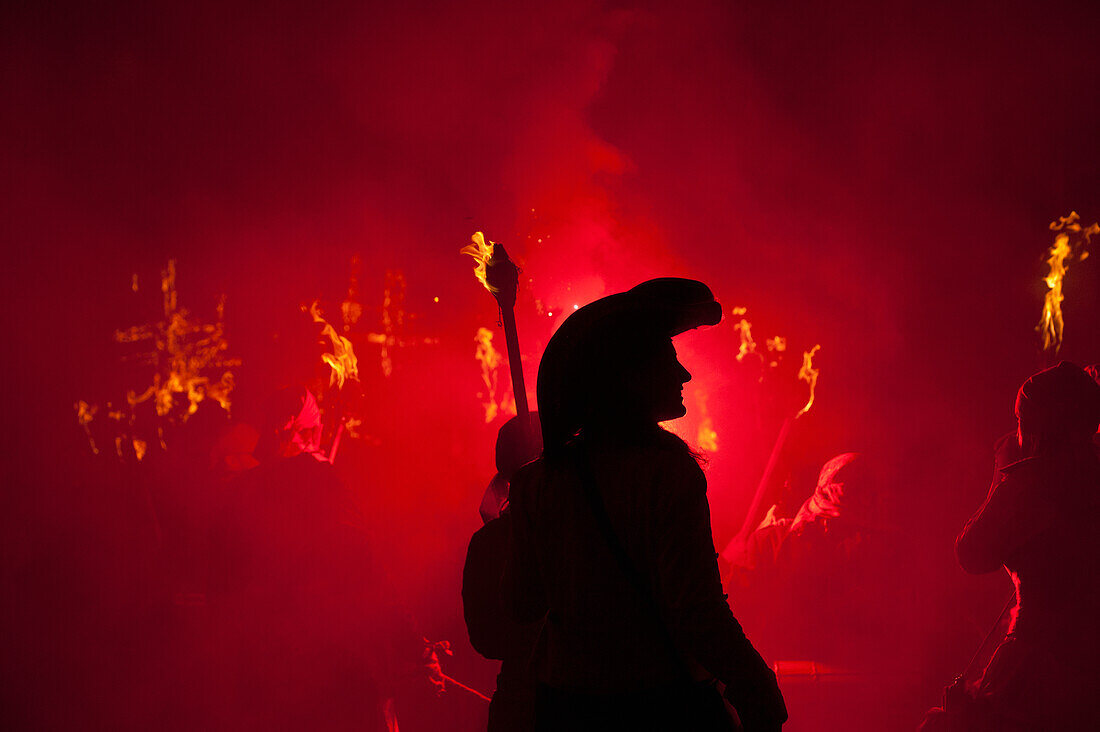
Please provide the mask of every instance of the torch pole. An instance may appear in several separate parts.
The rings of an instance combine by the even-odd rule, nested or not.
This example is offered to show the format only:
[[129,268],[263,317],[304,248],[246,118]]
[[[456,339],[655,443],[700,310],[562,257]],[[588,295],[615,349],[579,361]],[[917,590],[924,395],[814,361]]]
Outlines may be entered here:
[[515,317],[514,308],[510,307],[502,307],[501,310],[506,342],[513,393],[517,414],[525,428],[529,417],[529,407],[527,398]]
[[758,516],[774,472],[776,468],[784,446],[796,417],[786,417],[781,427],[747,513],[740,531],[727,546],[723,553],[726,558],[731,560],[735,557],[739,550],[743,549],[756,525],[760,520]]
[[334,463],[335,456],[339,448],[340,444],[341,438],[345,430],[345,423],[341,414],[338,427],[333,440],[328,457],[328,461],[330,464]]

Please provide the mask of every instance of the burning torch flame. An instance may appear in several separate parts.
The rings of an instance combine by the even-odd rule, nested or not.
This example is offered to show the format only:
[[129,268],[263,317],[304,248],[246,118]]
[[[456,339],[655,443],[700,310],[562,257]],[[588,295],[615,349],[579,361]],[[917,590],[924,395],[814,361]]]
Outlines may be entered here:
[[[756,344],[751,333],[751,323],[746,318],[742,317],[739,322],[735,324],[734,328],[738,331],[740,338],[739,350],[735,360],[742,363],[747,355],[753,355],[763,359],[756,350]],[[743,316],[747,313],[747,309],[743,307],[735,307],[732,311],[732,315],[739,315]]]
[[477,345],[475,357],[481,365],[482,379],[486,390],[478,395],[484,399],[483,404],[485,411],[485,420],[487,424],[493,422],[501,411],[507,414],[515,414],[516,410],[513,398],[507,393],[503,394],[498,400],[497,396],[499,380],[498,376],[503,357],[492,344],[493,332],[489,329],[482,327],[478,329],[475,341]]
[[467,254],[473,257],[476,263],[474,271],[476,277],[490,293],[496,293],[499,289],[490,285],[487,280],[487,266],[493,255],[494,247],[494,242],[486,240],[482,231],[476,231],[471,238],[471,243],[462,249],[460,253]]
[[98,410],[98,405],[90,405],[82,399],[74,403],[74,408],[77,413],[78,422],[86,435],[93,454],[99,454],[99,452],[89,426]]
[[1100,224],[1096,223],[1086,228],[1079,225],[1079,214],[1072,212],[1049,225],[1050,230],[1057,232],[1046,262],[1051,269],[1044,280],[1047,287],[1041,319],[1036,329],[1040,334],[1043,350],[1057,353],[1061,348],[1064,324],[1061,307],[1064,298],[1062,287],[1069,261],[1082,261],[1088,257],[1087,249],[1092,234],[1100,233]]
[[808,412],[814,403],[816,384],[819,376],[820,370],[813,367],[813,357],[821,347],[818,343],[809,352],[804,352],[802,365],[798,373],[798,379],[809,383],[809,397],[807,403],[795,416],[796,419]]
[[169,417],[176,406],[175,394],[187,394],[187,406],[182,418],[186,418],[197,411],[199,403],[206,397],[212,398],[228,411],[231,405],[230,394],[234,387],[233,373],[226,369],[217,382],[200,373],[205,370],[237,365],[237,361],[224,358],[223,353],[228,347],[224,334],[224,299],[220,300],[216,309],[217,318],[215,324],[204,324],[193,318],[187,309],[179,306],[176,282],[176,261],[169,260],[167,268],[160,273],[165,321],[156,325],[137,326],[115,332],[115,341],[121,343],[151,341],[155,342],[155,351],[142,356],[154,363],[166,363],[166,372],[154,374],[154,383],[139,396],[133,390],[127,395],[131,408],[153,397],[157,416]]
[[[166,449],[162,420],[182,422],[197,411],[199,403],[207,398],[214,399],[226,412],[231,408],[230,395],[234,387],[233,373],[227,368],[238,365],[240,361],[224,356],[228,346],[224,331],[224,297],[217,303],[215,323],[203,323],[180,306],[176,281],[176,261],[170,260],[161,274],[160,288],[163,295],[164,321],[114,331],[114,340],[121,344],[149,342],[149,350],[124,356],[123,361],[132,361],[155,368],[152,384],[139,393],[137,389],[129,389],[126,395],[127,409],[115,409],[107,402],[106,415],[120,424],[125,432],[115,436],[116,451],[122,459],[124,443],[132,445],[134,455],[140,462],[147,453],[148,443],[132,435],[137,419],[136,406],[151,400],[157,417],[156,432],[162,449]],[[79,422],[88,436],[93,453],[99,453],[87,425],[95,418],[97,406],[79,402],[75,405]],[[138,278],[135,273],[131,279],[131,290],[138,292]],[[215,369],[222,370],[220,377],[202,374]],[[186,401],[177,399],[177,395],[186,395]]]
[[696,400],[699,406],[699,410],[702,418],[697,431],[697,445],[699,449],[708,452],[716,452],[718,449],[718,435],[714,428],[713,421],[707,410],[707,402],[708,396],[707,392],[702,389],[696,389],[695,394]]
[[328,338],[332,348],[332,352],[322,354],[322,361],[331,368],[329,387],[334,385],[341,390],[347,380],[359,380],[357,361],[351,341],[340,335],[332,325],[326,321],[321,313],[318,301],[314,301],[310,307],[309,312],[314,322],[322,324],[322,335]]
[[[778,335],[766,340],[767,351],[772,355],[770,361],[759,351],[751,333],[751,324],[744,316],[747,312],[746,307],[734,307],[731,314],[743,317],[734,327],[739,333],[741,341],[736,359],[742,363],[746,356],[752,355],[758,358],[762,366],[766,363],[769,368],[776,368],[788,346],[787,338]],[[797,418],[808,412],[814,403],[815,391],[819,370],[813,367],[813,357],[821,347],[818,343],[809,351],[803,353],[803,362],[797,375],[798,379],[809,384],[809,398],[805,405],[794,417]],[[764,381],[764,373],[761,373],[760,382]]]

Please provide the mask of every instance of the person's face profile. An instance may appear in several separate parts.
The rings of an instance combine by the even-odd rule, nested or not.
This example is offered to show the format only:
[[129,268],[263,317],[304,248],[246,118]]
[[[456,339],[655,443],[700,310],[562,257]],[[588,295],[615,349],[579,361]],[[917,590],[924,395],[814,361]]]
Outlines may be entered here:
[[649,406],[649,412],[657,422],[683,417],[687,413],[683,400],[682,385],[691,379],[691,375],[679,361],[671,339],[664,339],[659,344],[652,357],[647,362],[640,379],[641,396]]

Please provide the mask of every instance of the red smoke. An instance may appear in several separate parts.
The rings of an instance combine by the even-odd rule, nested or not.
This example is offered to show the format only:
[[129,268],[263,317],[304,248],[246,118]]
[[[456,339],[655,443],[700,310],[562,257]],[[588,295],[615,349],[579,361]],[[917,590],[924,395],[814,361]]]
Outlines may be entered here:
[[[708,283],[727,310],[727,323],[677,340],[682,359],[703,391],[720,443],[708,466],[716,539],[721,545],[736,531],[778,426],[753,376],[738,365],[729,308],[747,305],[757,338],[788,336],[790,359],[820,342],[818,398],[792,448],[790,471],[796,480],[844,449],[875,453],[887,467],[882,509],[899,538],[890,581],[913,600],[888,627],[906,628],[902,655],[915,677],[904,703],[919,711],[962,664],[999,607],[1004,581],[962,579],[952,560],[950,539],[985,491],[992,440],[1012,428],[1011,394],[1039,364],[1035,341],[1048,222],[1074,208],[1090,221],[1099,217],[1098,48],[1080,33],[1100,20],[1092,4],[1022,7],[980,2],[958,9],[783,4],[738,9],[723,3],[555,3],[536,10],[517,3],[389,4],[333,3],[257,7],[211,3],[96,7],[19,6],[3,10],[2,208],[5,225],[12,480],[5,571],[24,591],[16,635],[35,639],[82,609],[70,604],[43,621],[47,585],[76,584],[84,545],[119,533],[125,522],[78,486],[85,446],[71,402],[118,387],[112,332],[157,316],[138,307],[128,288],[133,272],[150,281],[170,257],[178,260],[180,296],[198,312],[225,292],[229,342],[243,360],[240,399],[260,390],[278,312],[307,300],[343,298],[352,255],[362,256],[362,299],[376,320],[387,269],[408,278],[406,333],[440,342],[396,349],[391,379],[377,372],[377,350],[357,347],[371,408],[365,430],[375,441],[349,450],[342,471],[376,519],[398,593],[433,637],[455,641],[454,675],[490,688],[493,670],[465,645],[458,606],[458,571],[484,486],[492,475],[495,425],[483,424],[473,338],[479,326],[496,327],[497,309],[457,252],[476,229],[505,244],[523,269],[517,315],[531,395],[542,347],[572,307],[660,275],[694,276]],[[1067,277],[1063,358],[1097,361],[1097,264],[1086,260]],[[10,639],[12,659],[35,656],[36,677],[5,667],[32,701],[53,684],[100,693],[81,679],[61,678],[70,653],[112,653],[115,647],[35,649]],[[92,582],[72,596],[97,603]],[[20,713],[41,722],[33,703]]]

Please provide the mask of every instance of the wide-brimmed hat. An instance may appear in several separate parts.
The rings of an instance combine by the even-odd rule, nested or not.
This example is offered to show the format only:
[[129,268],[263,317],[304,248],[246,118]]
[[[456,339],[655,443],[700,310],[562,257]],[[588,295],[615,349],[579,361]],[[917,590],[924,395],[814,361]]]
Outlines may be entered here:
[[678,278],[660,278],[644,282],[629,290],[599,299],[577,310],[563,322],[548,344],[539,366],[537,392],[545,447],[549,451],[561,446],[581,428],[586,404],[591,399],[592,375],[599,368],[614,370],[628,367],[626,363],[611,363],[626,345],[643,345],[648,338],[669,338],[699,326],[717,324],[722,319],[722,310],[709,288],[700,281]]

